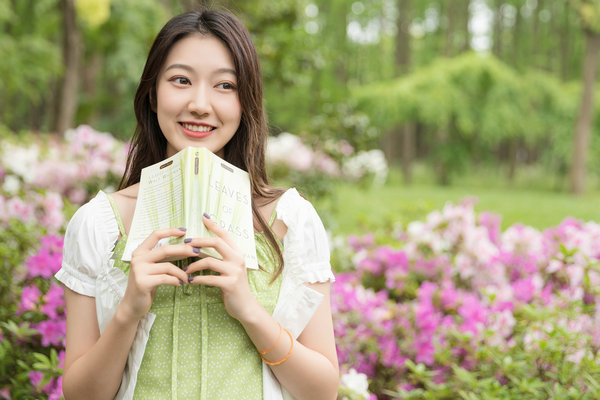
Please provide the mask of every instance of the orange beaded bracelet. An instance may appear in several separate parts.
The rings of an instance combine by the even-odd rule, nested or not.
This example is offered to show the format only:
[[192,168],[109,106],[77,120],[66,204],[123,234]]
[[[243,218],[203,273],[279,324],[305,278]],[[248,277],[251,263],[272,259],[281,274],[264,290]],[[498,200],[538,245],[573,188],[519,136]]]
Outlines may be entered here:
[[282,359],[278,361],[274,362],[271,362],[265,359],[262,354],[260,356],[263,361],[266,364],[272,366],[280,365],[284,362],[290,357],[293,350],[294,342],[294,340],[291,334],[287,329],[283,328],[283,330],[287,333],[290,338],[291,342],[291,346],[289,351],[287,355]]
[[282,333],[282,328],[281,324],[278,323],[278,324],[280,328],[279,335],[277,340],[273,346],[267,350],[260,351],[258,352],[262,355],[261,356],[266,354],[272,351],[277,345],[281,337]]

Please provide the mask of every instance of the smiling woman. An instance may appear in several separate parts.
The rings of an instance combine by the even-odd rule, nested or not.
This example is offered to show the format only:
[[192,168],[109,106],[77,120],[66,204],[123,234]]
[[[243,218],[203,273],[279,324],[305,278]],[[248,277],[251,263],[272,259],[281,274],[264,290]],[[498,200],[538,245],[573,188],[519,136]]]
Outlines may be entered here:
[[[262,83],[256,50],[244,25],[228,12],[208,11],[186,13],[171,19],[159,33],[151,49],[136,94],[134,105],[138,123],[119,192],[108,195],[100,191],[96,197],[79,209],[70,222],[66,231],[62,267],[55,277],[64,284],[67,313],[66,356],[63,383],[65,398],[173,399],[177,398],[210,399],[222,398],[277,399],[290,396],[301,399],[335,399],[338,389],[338,371],[329,295],[332,276],[326,232],[313,206],[295,190],[270,187],[265,170],[266,122],[262,102]],[[197,215],[214,235],[210,237],[185,237],[184,244],[155,247],[161,239],[186,236],[185,226],[154,231],[134,252],[128,265],[121,260],[136,204],[141,170],[189,146],[204,147],[249,173],[259,270],[246,270],[243,257],[228,233],[205,215]],[[214,248],[223,258],[198,258],[199,248]],[[184,259],[176,264],[163,261],[167,259]]]

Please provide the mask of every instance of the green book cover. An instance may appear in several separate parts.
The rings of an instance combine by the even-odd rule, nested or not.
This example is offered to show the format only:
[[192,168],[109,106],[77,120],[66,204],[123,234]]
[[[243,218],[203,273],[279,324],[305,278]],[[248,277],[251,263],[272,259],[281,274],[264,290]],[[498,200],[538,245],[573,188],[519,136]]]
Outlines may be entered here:
[[[244,255],[246,268],[258,269],[254,236],[250,183],[248,173],[227,162],[204,148],[187,147],[164,161],[142,169],[139,192],[131,227],[122,260],[130,262],[132,252],[156,229],[172,227],[186,227],[187,231],[185,237],[164,239],[156,245],[183,243],[184,238],[215,236],[212,232],[208,231],[201,220],[204,213],[228,232]],[[201,256],[221,257],[213,248],[201,248]]]

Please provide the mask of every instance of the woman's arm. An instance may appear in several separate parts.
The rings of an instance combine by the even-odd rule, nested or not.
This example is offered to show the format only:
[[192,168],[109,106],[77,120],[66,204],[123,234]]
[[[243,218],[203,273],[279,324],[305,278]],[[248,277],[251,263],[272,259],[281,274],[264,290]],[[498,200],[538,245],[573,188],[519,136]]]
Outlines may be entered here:
[[339,375],[330,306],[329,283],[312,284],[308,286],[324,295],[321,304],[297,340],[293,340],[293,350],[291,338],[285,331],[281,332],[278,322],[263,308],[250,291],[243,257],[226,231],[205,217],[204,224],[219,237],[194,238],[189,245],[197,247],[213,247],[223,256],[223,260],[207,257],[188,265],[188,274],[205,269],[216,271],[220,275],[196,275],[190,283],[216,286],[222,290],[226,310],[233,317],[239,320],[258,350],[266,350],[276,346],[264,356],[267,361],[275,362],[283,359],[292,350],[287,361],[270,367],[280,382],[295,398],[302,400],[335,399],[337,394]]
[[63,391],[65,399],[113,399],[119,388],[129,352],[137,329],[138,321],[129,319],[124,316],[120,306],[107,326],[106,330],[100,335],[96,314],[95,299],[91,297],[78,294],[65,287],[65,295],[67,318],[67,330],[66,355],[63,379]]
[[103,333],[100,335],[94,298],[78,294],[69,289],[65,289],[65,297],[67,312],[67,336],[65,368],[63,378],[63,392],[66,399],[113,399],[118,392],[128,355],[134,339],[139,321],[150,309],[156,287],[163,284],[180,286],[182,281],[187,280],[187,274],[171,263],[160,261],[168,257],[175,256],[191,257],[197,255],[190,246],[180,245],[170,245],[154,248],[160,239],[172,236],[182,236],[185,232],[175,228],[154,231],[133,253],[125,295]]
[[[271,366],[272,370],[282,385],[297,399],[336,399],[339,382],[339,370],[335,346],[330,303],[330,283],[320,283],[307,285],[312,289],[324,294],[323,300],[308,324],[293,345],[292,353],[286,361],[279,365]],[[279,325],[263,308],[259,313],[241,322],[258,349],[265,350],[269,349],[277,342],[277,347],[264,356],[266,360],[273,362],[279,361],[286,357],[291,347],[289,335],[283,331],[279,338]]]

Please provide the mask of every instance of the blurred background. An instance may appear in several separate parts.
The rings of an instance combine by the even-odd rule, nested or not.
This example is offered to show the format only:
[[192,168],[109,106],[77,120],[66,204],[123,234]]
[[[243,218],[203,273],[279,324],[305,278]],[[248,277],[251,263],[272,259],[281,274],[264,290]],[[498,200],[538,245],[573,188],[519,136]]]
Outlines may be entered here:
[[[598,218],[600,147],[595,78],[600,46],[600,8],[596,0],[324,0],[180,1],[158,0],[1,0],[0,5],[0,127],[3,137],[41,132],[60,134],[83,123],[126,142],[135,128],[132,100],[149,48],[159,28],[174,14],[207,5],[229,8],[242,19],[253,35],[262,64],[271,135],[289,132],[312,149],[333,158],[341,167],[347,155],[374,149],[383,150],[389,173],[377,180],[386,187],[375,199],[358,197],[351,225],[356,228],[366,216],[360,205],[375,202],[375,208],[390,214],[373,216],[378,224],[390,216],[406,213],[420,207],[432,208],[470,194],[480,197],[480,204],[508,215],[509,222],[521,219],[544,228],[573,212],[585,219]],[[314,182],[315,176],[295,183],[317,197],[334,193],[332,182]],[[380,155],[371,151],[358,162],[364,168],[382,170]],[[349,199],[357,197],[349,187],[334,191]],[[336,210],[339,204],[324,204],[322,208]],[[571,203],[568,193],[581,195]],[[323,175],[327,168],[320,168],[315,175]],[[343,230],[354,229],[339,221]],[[386,207],[376,207],[379,198]]]
[[0,399],[61,399],[66,325],[63,289],[51,277],[60,269],[65,228],[74,211],[101,190],[116,191],[124,169],[128,141],[135,128],[133,98],[149,47],[161,26],[174,15],[206,5],[227,8],[239,16],[251,32],[261,60],[270,130],[267,152],[268,172],[276,185],[297,187],[316,207],[330,236],[331,262],[337,277],[330,290],[341,377],[339,400],[408,399],[600,399],[600,108],[596,81],[600,42],[600,0],[260,0],[207,2],[195,0],[0,0]]

